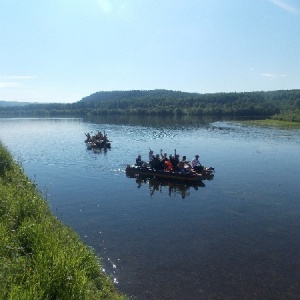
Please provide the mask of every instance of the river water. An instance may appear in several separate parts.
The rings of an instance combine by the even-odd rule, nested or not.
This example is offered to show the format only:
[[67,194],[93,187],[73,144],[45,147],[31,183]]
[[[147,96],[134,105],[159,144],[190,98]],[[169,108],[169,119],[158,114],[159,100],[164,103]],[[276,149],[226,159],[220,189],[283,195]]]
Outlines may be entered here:
[[[184,119],[124,118],[113,117],[96,120],[70,119],[0,119],[0,139],[24,169],[25,173],[35,182],[57,217],[77,232],[85,243],[93,247],[102,260],[104,270],[114,281],[119,290],[138,299],[298,299],[300,292],[300,201],[299,193],[300,165],[299,153],[300,131],[252,127],[229,121]],[[170,154],[176,151],[190,160],[198,153],[203,165],[215,167],[216,172],[213,180],[203,182],[201,186],[174,185],[170,183],[126,178],[125,165],[133,163],[138,154],[147,159],[149,147],[159,154],[160,149]],[[93,132],[105,131],[112,142],[111,150],[95,152],[87,149],[84,142],[86,132]]]

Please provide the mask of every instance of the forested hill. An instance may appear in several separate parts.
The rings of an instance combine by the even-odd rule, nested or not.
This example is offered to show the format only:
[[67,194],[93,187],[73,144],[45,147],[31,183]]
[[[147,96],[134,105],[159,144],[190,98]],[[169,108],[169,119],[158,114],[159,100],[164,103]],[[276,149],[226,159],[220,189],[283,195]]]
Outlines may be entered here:
[[0,107],[15,106],[22,106],[30,104],[30,102],[26,102],[10,101],[0,100]]
[[293,120],[300,116],[300,90],[285,90],[264,92],[220,93],[204,94],[165,90],[151,90],[147,91],[139,90],[134,90],[130,91],[123,91],[97,92],[89,96],[85,97],[79,101],[71,104],[33,104],[21,107],[4,107],[0,108],[0,116],[34,116],[93,116],[107,114],[148,115],[211,115],[244,116],[273,116],[277,114],[284,114]]
[[154,98],[161,98],[170,97],[170,96],[174,98],[182,97],[186,97],[190,95],[200,95],[195,93],[180,92],[169,90],[158,89],[156,90],[141,90],[119,91],[102,91],[94,93],[89,96],[85,97],[81,100],[78,102],[109,101],[116,101],[128,99],[137,99],[141,98],[145,99]]

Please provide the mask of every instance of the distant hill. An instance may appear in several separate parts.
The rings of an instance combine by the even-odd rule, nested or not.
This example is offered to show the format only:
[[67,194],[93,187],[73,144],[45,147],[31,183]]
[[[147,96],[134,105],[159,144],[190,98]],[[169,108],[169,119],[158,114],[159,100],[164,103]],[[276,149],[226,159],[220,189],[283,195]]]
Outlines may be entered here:
[[4,107],[17,106],[26,106],[24,105],[33,104],[30,102],[26,102],[10,101],[0,100],[0,107]]
[[83,98],[79,101],[72,103],[31,103],[0,101],[0,117],[37,117],[41,116],[54,117],[76,116],[77,117],[111,115],[167,116],[193,115],[194,116],[232,116],[263,117],[279,115],[286,120],[296,121],[300,120],[300,90],[288,90],[247,92],[217,93],[203,94],[159,89],[157,90],[106,91],[100,91]]
[[132,100],[137,99],[166,98],[175,97],[175,98],[182,97],[186,97],[196,95],[201,95],[201,94],[176,91],[161,89],[157,89],[153,90],[140,90],[118,91],[100,91],[92,94],[81,99],[79,102],[109,101]]

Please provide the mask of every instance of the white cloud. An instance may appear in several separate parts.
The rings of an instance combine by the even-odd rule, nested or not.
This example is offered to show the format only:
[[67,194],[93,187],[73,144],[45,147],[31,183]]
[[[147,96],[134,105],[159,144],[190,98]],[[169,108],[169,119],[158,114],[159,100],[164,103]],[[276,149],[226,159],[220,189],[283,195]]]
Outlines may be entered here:
[[295,7],[293,6],[288,4],[286,1],[280,0],[270,0],[271,2],[282,9],[291,13],[297,14],[300,11]]
[[0,88],[14,87],[18,87],[22,85],[21,83],[17,82],[7,82],[3,81],[1,82],[0,80]]
[[34,79],[37,77],[35,76],[30,76],[24,75],[26,76],[22,75],[21,76],[19,75],[12,75],[8,76],[0,76],[0,79],[5,80],[23,80]]
[[273,78],[284,77],[288,76],[284,74],[278,74],[280,75],[269,73],[262,73],[261,76]]
[[276,77],[274,74],[264,73],[260,75],[263,75],[261,76],[268,77],[274,77],[272,78]]
[[37,76],[25,75],[7,75],[3,76],[0,76],[0,88],[10,88],[23,86],[23,85],[22,81],[27,80],[35,79],[36,77]]

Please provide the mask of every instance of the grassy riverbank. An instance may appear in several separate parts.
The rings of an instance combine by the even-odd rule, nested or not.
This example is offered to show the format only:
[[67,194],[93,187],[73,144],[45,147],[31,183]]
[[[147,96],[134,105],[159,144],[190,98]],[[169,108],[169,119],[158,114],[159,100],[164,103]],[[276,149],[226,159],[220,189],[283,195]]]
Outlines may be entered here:
[[50,211],[47,203],[37,190],[35,185],[24,175],[23,171],[14,161],[6,149],[0,143],[0,271],[0,299],[86,299],[127,299],[122,295],[117,293],[111,280],[101,272],[101,265],[93,250],[82,243],[77,234],[60,222]]
[[243,121],[244,124],[259,126],[268,127],[274,127],[282,129],[300,129],[300,122],[295,122],[279,120],[271,119],[265,119],[263,120],[251,120]]

